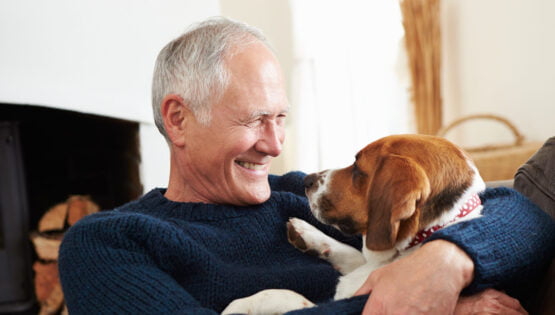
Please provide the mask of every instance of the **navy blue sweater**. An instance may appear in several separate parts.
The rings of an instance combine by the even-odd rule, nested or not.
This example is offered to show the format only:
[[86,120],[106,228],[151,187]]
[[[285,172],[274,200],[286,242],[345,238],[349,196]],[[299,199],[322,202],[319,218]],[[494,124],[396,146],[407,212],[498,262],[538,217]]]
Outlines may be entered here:
[[[139,199],[116,209],[95,214],[82,219],[66,233],[60,250],[59,265],[62,285],[70,314],[137,314],[217,314],[234,299],[244,297],[268,288],[285,288],[293,290],[320,304],[319,308],[300,311],[295,313],[339,314],[360,313],[367,297],[357,297],[337,302],[329,302],[334,294],[338,273],[326,262],[298,251],[289,244],[286,237],[286,221],[291,217],[299,217],[315,225],[333,237],[359,248],[362,244],[359,237],[346,237],[334,229],[316,222],[310,213],[302,186],[303,173],[294,172],[281,176],[270,176],[272,195],[264,204],[246,207],[173,202],[165,198],[163,189],[155,189]],[[513,190],[497,189],[488,191],[482,196],[486,210],[482,218],[443,229],[432,236],[453,241],[467,251],[477,265],[474,280],[468,289],[473,291],[488,287],[509,287],[539,273],[555,252],[555,225],[549,217]]]

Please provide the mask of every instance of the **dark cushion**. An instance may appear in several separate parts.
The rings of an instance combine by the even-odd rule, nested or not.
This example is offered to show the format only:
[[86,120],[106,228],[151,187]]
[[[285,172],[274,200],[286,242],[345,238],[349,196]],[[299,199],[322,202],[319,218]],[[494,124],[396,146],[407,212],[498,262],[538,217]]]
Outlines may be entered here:
[[544,144],[527,162],[518,169],[514,179],[514,188],[526,196],[548,214],[555,220],[555,137],[550,137]]
[[[544,144],[525,164],[520,167],[515,176],[513,187],[527,197],[555,220],[555,137],[550,137]],[[555,260],[554,258],[547,273],[538,287],[538,291],[528,310],[532,314],[555,314],[555,274]]]

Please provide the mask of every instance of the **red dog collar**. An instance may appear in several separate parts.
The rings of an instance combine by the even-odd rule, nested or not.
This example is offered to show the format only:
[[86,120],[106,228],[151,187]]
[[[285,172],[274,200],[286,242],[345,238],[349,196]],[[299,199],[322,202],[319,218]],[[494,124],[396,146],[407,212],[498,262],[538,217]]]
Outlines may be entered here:
[[459,213],[450,221],[442,225],[437,225],[427,229],[419,231],[405,249],[405,250],[410,248],[421,243],[422,242],[436,231],[456,221],[460,218],[464,217],[481,205],[481,201],[478,195],[474,194],[463,206],[459,211]]

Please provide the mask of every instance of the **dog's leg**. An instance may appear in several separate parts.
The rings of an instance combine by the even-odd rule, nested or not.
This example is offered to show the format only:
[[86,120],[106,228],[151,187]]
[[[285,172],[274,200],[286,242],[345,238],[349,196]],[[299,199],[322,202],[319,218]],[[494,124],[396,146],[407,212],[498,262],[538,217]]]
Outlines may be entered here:
[[267,289],[269,290],[264,290],[248,297],[234,300],[223,310],[222,315],[231,314],[282,314],[290,311],[314,306],[314,304],[303,296],[291,290],[279,289]]
[[366,263],[348,274],[339,278],[338,284],[336,288],[336,293],[333,300],[338,300],[347,298],[352,297],[357,290],[362,286],[372,271],[376,269],[375,265],[371,263]]
[[340,242],[332,238],[305,221],[297,218],[291,218],[287,224],[289,242],[298,249],[304,252],[315,255],[329,262],[343,275],[348,273],[365,263],[364,257],[360,251],[350,246]]

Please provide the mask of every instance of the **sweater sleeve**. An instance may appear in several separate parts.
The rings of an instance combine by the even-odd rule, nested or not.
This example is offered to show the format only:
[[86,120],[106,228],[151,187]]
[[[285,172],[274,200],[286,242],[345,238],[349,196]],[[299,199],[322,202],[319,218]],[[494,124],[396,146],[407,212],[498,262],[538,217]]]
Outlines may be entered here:
[[507,188],[487,189],[480,197],[484,203],[483,215],[476,219],[449,226],[434,233],[427,241],[442,239],[453,242],[465,251],[473,260],[475,267],[474,279],[464,292],[470,294],[491,287],[506,290],[516,298],[520,294],[518,288],[533,287],[530,283],[537,279],[545,269],[555,254],[555,223],[549,216],[519,193]]
[[60,250],[59,261],[60,277],[68,309],[71,314],[92,314],[96,313],[123,314],[218,314],[212,310],[203,308],[198,301],[178,284],[174,278],[153,262],[152,257],[142,249],[145,239],[126,237],[122,230],[135,228],[137,222],[116,226],[102,220],[102,216],[85,219],[87,225],[79,222],[66,233]]
[[305,191],[303,181],[306,174],[302,172],[298,171],[293,171],[280,176],[276,175],[269,175],[269,181],[272,191],[290,192],[296,195],[300,196],[305,197]]

